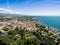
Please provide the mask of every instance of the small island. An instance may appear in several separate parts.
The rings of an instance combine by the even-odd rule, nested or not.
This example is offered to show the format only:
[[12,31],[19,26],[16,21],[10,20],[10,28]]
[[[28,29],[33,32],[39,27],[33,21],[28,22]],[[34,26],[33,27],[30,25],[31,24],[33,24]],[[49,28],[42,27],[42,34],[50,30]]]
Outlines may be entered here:
[[42,24],[37,21],[32,19],[34,17],[28,16],[22,16],[18,17],[17,15],[17,17],[13,16],[0,16],[0,45],[60,45],[60,36],[57,35],[53,30],[46,26]]

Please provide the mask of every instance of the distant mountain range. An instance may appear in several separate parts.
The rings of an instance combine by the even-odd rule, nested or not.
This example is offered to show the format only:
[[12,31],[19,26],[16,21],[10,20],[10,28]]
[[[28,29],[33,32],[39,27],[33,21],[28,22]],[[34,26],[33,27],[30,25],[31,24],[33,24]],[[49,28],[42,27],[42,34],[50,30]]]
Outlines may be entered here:
[[[35,16],[31,15],[19,14],[7,13],[0,13],[0,16],[30,16],[34,17]],[[37,15],[36,17],[38,17]]]
[[0,16],[19,16],[19,14],[15,14],[7,13],[0,13]]
[[0,16],[26,16],[22,14],[17,14],[7,13],[0,13]]

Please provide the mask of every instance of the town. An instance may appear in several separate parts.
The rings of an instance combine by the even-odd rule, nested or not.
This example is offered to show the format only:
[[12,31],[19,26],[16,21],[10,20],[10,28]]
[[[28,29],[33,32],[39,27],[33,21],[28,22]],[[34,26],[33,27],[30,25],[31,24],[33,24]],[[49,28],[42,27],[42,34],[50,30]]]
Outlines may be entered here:
[[[32,44],[35,45],[36,42],[36,45],[39,44],[39,45],[42,45],[43,44],[43,45],[45,44],[48,45],[48,44],[53,44],[53,45],[60,44],[60,37],[51,28],[49,28],[49,26],[46,26],[42,24],[35,20],[32,19],[33,17],[28,17],[28,16],[27,17],[25,16],[25,17],[22,17],[20,16],[20,17],[6,16],[6,17],[5,16],[0,17],[0,41],[1,41],[0,44],[2,44],[2,45],[21,45],[24,44],[24,45],[31,44],[32,45]],[[46,40],[50,42],[46,42]],[[21,43],[21,41],[23,42]],[[37,43],[36,41],[38,41]],[[1,42],[3,42],[3,43],[1,43]],[[42,39],[45,39],[45,40]],[[5,42],[4,41],[5,40]],[[35,41],[35,40],[37,40]],[[42,41],[44,41],[42,42]],[[20,42],[18,43],[18,42]],[[45,42],[43,43],[43,42]],[[54,42],[52,43],[52,42]],[[50,41],[51,40],[51,41]],[[8,42],[9,41],[9,42]]]

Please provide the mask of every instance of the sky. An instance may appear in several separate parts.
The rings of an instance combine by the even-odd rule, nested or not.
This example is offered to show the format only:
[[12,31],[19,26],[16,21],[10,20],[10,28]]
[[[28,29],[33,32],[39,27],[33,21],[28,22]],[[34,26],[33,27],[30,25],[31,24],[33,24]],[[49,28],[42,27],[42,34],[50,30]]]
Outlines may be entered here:
[[0,12],[16,13],[19,14],[29,15],[42,16],[60,16],[60,0],[0,0]]

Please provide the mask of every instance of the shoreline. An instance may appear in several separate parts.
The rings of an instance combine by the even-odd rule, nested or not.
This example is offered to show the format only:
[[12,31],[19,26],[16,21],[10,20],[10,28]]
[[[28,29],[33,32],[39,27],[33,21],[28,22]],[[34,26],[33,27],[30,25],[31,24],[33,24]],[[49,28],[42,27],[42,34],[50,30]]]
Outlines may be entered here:
[[59,32],[60,29],[55,28],[46,24],[42,24],[44,23],[40,22],[40,19],[39,21],[34,19],[34,16],[32,19],[39,22],[41,24],[46,26],[47,28],[49,26],[50,29],[58,35],[60,35],[60,30]]
[[60,33],[59,29],[57,29],[53,27],[42,23],[38,21],[39,23],[46,26],[47,28],[49,26],[50,29],[58,35],[60,35]]
[[[59,29],[57,29],[51,26],[48,27],[51,29],[55,34],[56,32],[56,35],[60,36],[60,32]],[[47,28],[48,26],[48,25],[40,23],[41,24],[46,26]]]

